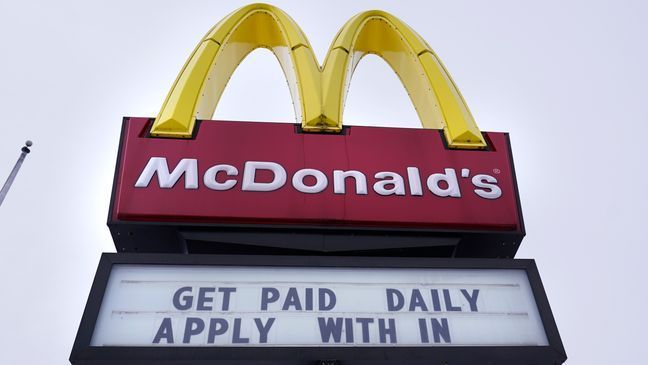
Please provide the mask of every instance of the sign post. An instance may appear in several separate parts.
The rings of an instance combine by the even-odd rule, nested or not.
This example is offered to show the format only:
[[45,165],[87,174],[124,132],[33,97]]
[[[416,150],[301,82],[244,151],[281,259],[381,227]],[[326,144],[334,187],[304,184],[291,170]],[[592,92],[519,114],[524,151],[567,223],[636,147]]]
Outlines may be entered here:
[[11,172],[0,191],[0,206],[1,206],[19,171],[27,155],[31,152],[29,148],[33,144],[31,140],[26,140],[25,145],[21,149],[21,153]]

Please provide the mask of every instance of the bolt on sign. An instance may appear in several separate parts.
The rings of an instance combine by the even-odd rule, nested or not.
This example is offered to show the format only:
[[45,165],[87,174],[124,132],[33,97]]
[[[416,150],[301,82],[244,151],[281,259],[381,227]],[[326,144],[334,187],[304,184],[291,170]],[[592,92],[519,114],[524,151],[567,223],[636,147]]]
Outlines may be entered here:
[[362,363],[397,364],[524,364],[555,365],[565,361],[564,351],[533,260],[521,260],[355,257],[312,257],[307,267],[300,256],[140,254],[103,254],[71,358],[74,364],[113,363],[161,364],[234,363],[252,364],[262,358],[264,364],[311,364],[320,359],[334,359],[343,364]]
[[[512,257],[525,234],[509,142],[507,133],[480,132],[455,84],[435,53],[420,36],[398,19],[382,11],[366,11],[350,19],[334,39],[323,66],[319,66],[312,49],[301,29],[286,13],[270,5],[254,4],[233,12],[216,25],[201,40],[176,79],[157,118],[124,118],[108,223],[118,251],[178,252],[313,253],[437,256]],[[270,48],[280,63],[290,87],[296,116],[300,124],[209,121],[228,80],[237,66],[250,52],[259,47]],[[369,52],[383,58],[400,77],[420,117],[423,129],[342,126],[344,101],[355,65]]]

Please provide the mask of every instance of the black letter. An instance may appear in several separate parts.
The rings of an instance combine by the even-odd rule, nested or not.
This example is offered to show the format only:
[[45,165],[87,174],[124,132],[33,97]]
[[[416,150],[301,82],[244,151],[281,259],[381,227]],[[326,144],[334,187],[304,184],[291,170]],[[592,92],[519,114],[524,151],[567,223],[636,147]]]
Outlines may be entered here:
[[[404,298],[402,294],[399,290],[395,289],[386,289],[387,300],[388,304],[388,310],[391,311],[398,311],[402,309],[404,305]],[[398,305],[394,301],[394,295],[396,296]]]
[[390,343],[397,343],[395,320],[396,319],[390,318],[388,319],[389,327],[385,327],[385,319],[378,319],[379,327],[380,343],[386,343],[386,336],[389,335],[390,339]]
[[476,312],[478,311],[477,306],[477,300],[479,292],[479,289],[474,289],[471,297],[471,295],[470,295],[466,289],[461,289],[461,291],[464,296],[468,301],[472,312]]
[[443,293],[446,309],[448,311],[462,311],[461,307],[457,307],[452,305],[452,303],[449,290],[447,289],[443,289]]
[[318,321],[319,325],[322,342],[329,343],[332,336],[335,343],[340,343],[342,330],[343,318],[328,318],[318,317]]
[[421,340],[422,343],[429,343],[429,339],[427,326],[426,319],[422,318],[418,319],[418,320],[420,332]]
[[345,322],[346,340],[347,343],[354,343],[353,326],[353,319],[351,318],[345,318],[344,321]]
[[173,304],[176,309],[181,310],[186,310],[190,308],[191,308],[193,300],[193,296],[185,296],[182,298],[184,302],[185,303],[180,303],[180,295],[184,292],[191,292],[193,288],[189,287],[182,287],[176,291],[173,297]]
[[302,310],[302,308],[296,288],[292,287],[288,289],[288,292],[282,308],[284,311],[288,310],[290,306],[294,306],[296,311],[297,310]]
[[447,344],[451,342],[449,329],[448,322],[446,318],[442,318],[441,323],[435,318],[431,319],[432,326],[432,330],[435,343],[440,343],[442,337]]
[[[204,322],[202,319],[194,317],[187,317],[186,324],[183,339],[184,344],[190,343],[191,336],[201,333],[204,329]],[[195,323],[195,328],[194,326]]]
[[441,311],[440,299],[439,294],[437,289],[431,289],[431,293],[433,305],[433,309],[438,312]]
[[262,293],[261,310],[267,310],[268,308],[268,304],[271,303],[276,302],[279,298],[279,292],[277,289],[273,288],[262,288]]
[[222,306],[222,310],[225,311],[229,310],[230,296],[231,292],[236,292],[236,288],[232,288],[229,287],[225,288],[219,288],[219,290],[218,291],[223,293]]
[[[319,309],[323,311],[328,311],[334,308],[336,304],[336,297],[335,293],[331,290],[326,288],[320,288],[319,290],[318,288],[319,296]],[[326,303],[326,298],[328,295],[329,301],[328,306]]]
[[233,339],[232,340],[233,343],[249,343],[249,338],[244,338],[240,337],[241,322],[241,318],[235,318],[234,321]]
[[164,338],[168,344],[174,344],[173,333],[171,318],[166,317],[168,318],[164,318],[159,329],[158,330],[154,338],[153,343],[160,343],[161,338]]
[[362,339],[363,343],[368,343],[369,341],[369,323],[373,323],[374,322],[373,318],[356,318],[356,322],[360,323],[362,327]]
[[312,311],[313,309],[313,289],[311,288],[306,288],[305,291],[305,309],[308,311]]
[[205,305],[208,303],[212,303],[214,298],[212,297],[207,297],[206,294],[209,293],[213,293],[217,290],[216,289],[212,287],[200,287],[199,289],[197,303],[197,308],[195,308],[199,311],[211,311],[213,308],[210,306]]
[[420,307],[422,311],[426,312],[429,310],[428,309],[419,290],[417,289],[413,289],[411,297],[411,303],[410,301],[409,311],[416,311],[416,307]]
[[265,325],[263,325],[263,321],[259,318],[255,318],[254,320],[256,325],[259,331],[260,337],[259,343],[267,343],[267,336],[275,320],[275,318],[268,318],[268,319]]
[[228,329],[228,323],[225,319],[221,318],[211,318],[210,321],[208,336],[208,344],[214,344],[216,335],[221,335],[225,333]]

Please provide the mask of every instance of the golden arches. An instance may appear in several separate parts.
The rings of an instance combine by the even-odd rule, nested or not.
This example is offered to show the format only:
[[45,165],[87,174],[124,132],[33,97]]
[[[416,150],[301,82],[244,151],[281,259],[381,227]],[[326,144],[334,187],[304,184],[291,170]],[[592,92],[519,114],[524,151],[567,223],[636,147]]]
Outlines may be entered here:
[[306,132],[337,132],[341,130],[344,103],[353,71],[362,57],[370,53],[380,56],[393,68],[407,90],[424,128],[444,129],[449,146],[463,148],[483,148],[486,144],[459,91],[438,58],[421,37],[400,20],[383,11],[367,11],[353,17],[343,26],[330,47],[323,68],[319,66],[307,39],[297,24],[285,13],[276,7],[265,4],[252,4],[233,12],[213,27],[201,41],[181,71],[166,99],[151,131],[154,136],[187,138],[191,136],[196,119],[211,117],[229,79],[240,62],[254,49],[264,47],[270,49],[278,59],[289,85],[297,118]]

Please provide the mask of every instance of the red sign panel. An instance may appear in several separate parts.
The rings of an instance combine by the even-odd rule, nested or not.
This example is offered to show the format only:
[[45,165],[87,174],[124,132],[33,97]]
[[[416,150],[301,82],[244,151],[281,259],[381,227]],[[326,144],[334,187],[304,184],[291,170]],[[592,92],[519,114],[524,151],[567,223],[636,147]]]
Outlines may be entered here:
[[111,221],[198,223],[221,223],[353,227],[380,227],[523,232],[515,178],[507,133],[484,133],[489,145],[489,150],[454,150],[446,148],[441,132],[434,130],[350,126],[341,134],[301,133],[294,124],[217,121],[203,121],[192,139],[169,139],[148,137],[149,118],[131,118],[125,120],[111,212]]

